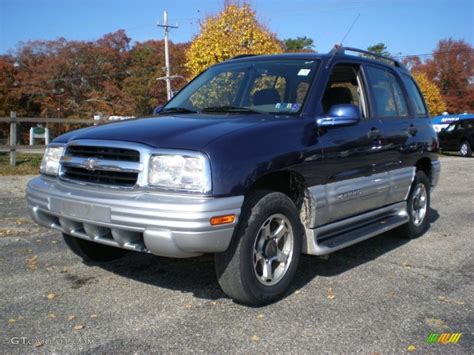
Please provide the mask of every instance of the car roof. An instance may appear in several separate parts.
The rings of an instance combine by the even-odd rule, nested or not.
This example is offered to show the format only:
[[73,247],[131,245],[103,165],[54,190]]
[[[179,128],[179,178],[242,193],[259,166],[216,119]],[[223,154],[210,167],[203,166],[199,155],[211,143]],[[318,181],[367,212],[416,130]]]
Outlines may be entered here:
[[377,54],[352,48],[348,48],[348,50],[355,51],[359,51],[364,54],[374,56],[371,58],[355,55],[346,54],[344,51],[345,47],[342,47],[325,54],[307,52],[299,53],[288,53],[265,55],[254,55],[250,54],[237,56],[222,63],[231,62],[251,62],[257,60],[289,60],[293,59],[312,60],[320,60],[325,62],[342,59],[343,60],[354,61],[362,63],[367,63],[380,65],[394,69],[399,70],[404,73],[408,73],[408,70],[399,62],[392,58],[377,55]]

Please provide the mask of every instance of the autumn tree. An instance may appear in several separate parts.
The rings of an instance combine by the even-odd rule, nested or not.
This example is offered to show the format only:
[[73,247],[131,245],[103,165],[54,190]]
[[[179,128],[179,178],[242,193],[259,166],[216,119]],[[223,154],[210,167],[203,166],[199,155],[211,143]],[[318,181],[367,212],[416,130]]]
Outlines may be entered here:
[[283,40],[283,46],[285,50],[285,52],[314,52],[314,40],[305,36],[303,37],[290,38]]
[[191,77],[195,76],[209,66],[238,55],[247,54],[266,54],[281,53],[283,49],[280,42],[273,33],[269,32],[266,28],[257,21],[256,14],[248,4],[239,5],[238,3],[226,3],[224,9],[216,15],[207,17],[201,25],[200,32],[193,40],[189,49],[186,53],[186,67],[189,71]]
[[15,76],[16,72],[13,58],[9,56],[0,56],[0,116],[9,116],[11,110],[15,110],[15,98],[12,94],[15,88]]
[[457,113],[474,110],[474,86],[471,81],[474,76],[474,48],[468,43],[462,40],[455,40],[451,39],[440,40],[432,58],[427,60],[423,65],[419,66],[419,70],[425,72],[428,78],[432,80],[437,84],[446,103],[448,111],[453,113]]
[[[133,100],[133,111],[138,115],[146,115],[151,113],[153,108],[167,101],[165,82],[156,79],[164,76],[164,45],[163,40],[157,41],[152,40],[141,43],[137,43],[131,50],[130,55],[130,64],[128,70],[129,76],[124,80],[123,89],[126,95]],[[170,61],[172,65],[172,74],[176,74],[180,76],[172,81],[172,88],[176,90],[182,87],[187,82],[184,78],[186,75],[184,64],[185,50],[189,45],[185,43],[176,44],[169,42],[170,54]]]
[[440,114],[446,110],[446,105],[441,94],[439,89],[433,81],[429,79],[425,72],[416,71],[412,73],[412,74],[417,83],[421,90],[426,102],[428,106],[429,112],[431,116],[435,116]]

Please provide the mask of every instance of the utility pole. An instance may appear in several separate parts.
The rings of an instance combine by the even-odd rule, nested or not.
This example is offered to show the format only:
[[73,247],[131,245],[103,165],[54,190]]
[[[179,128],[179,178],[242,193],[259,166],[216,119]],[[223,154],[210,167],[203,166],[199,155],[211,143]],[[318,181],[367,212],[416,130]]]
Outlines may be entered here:
[[157,26],[162,27],[164,31],[165,53],[165,77],[159,78],[157,79],[166,81],[167,98],[169,101],[172,97],[171,82],[172,77],[170,75],[169,51],[168,44],[168,39],[169,29],[176,29],[178,28],[177,24],[176,26],[168,25],[168,20],[167,11],[165,10],[163,14],[164,21],[162,25],[158,22]]

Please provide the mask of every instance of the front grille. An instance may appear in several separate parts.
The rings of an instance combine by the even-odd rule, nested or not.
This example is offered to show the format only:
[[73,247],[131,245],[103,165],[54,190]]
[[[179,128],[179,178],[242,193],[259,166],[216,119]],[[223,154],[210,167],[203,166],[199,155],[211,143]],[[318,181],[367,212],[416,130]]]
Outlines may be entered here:
[[111,147],[104,147],[88,146],[75,145],[71,146],[68,146],[66,153],[68,155],[77,157],[92,158],[112,160],[123,161],[135,162],[139,162],[140,158],[139,152],[135,150]]
[[130,187],[135,185],[138,177],[138,173],[123,172],[117,171],[89,170],[84,168],[63,166],[63,176],[67,178],[67,179],[81,181],[91,183],[111,185],[124,186]]
[[[78,144],[74,144],[67,147],[64,159],[62,161],[61,176],[66,179],[88,183],[118,186],[128,187],[132,187],[136,185],[138,180],[140,161],[140,152],[137,150],[119,147],[82,145]],[[129,169],[132,164],[133,170]]]

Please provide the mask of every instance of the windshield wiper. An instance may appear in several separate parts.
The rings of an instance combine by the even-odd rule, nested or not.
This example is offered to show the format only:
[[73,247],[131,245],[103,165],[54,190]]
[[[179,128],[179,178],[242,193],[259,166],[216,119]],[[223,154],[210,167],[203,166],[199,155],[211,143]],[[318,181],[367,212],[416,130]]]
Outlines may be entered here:
[[246,107],[227,105],[223,106],[214,106],[206,107],[201,110],[201,112],[218,112],[237,113],[252,113],[263,114],[264,112],[259,111],[251,109]]
[[196,113],[199,111],[197,111],[182,107],[172,107],[164,109],[159,113]]

